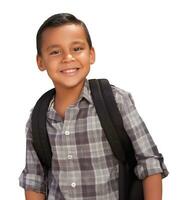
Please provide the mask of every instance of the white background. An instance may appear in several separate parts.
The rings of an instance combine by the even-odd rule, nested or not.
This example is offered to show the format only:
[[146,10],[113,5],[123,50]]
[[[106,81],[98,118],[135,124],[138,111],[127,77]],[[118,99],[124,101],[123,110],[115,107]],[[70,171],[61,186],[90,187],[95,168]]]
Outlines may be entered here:
[[163,153],[170,175],[163,182],[163,200],[180,200],[184,198],[184,182],[185,178],[184,171],[185,160],[183,152],[185,144],[184,139],[185,130],[184,125],[185,105],[185,99],[184,88],[185,82],[184,78],[185,56],[185,5],[183,0],[157,0],[153,1],[149,0],[110,1],[64,0],[56,1],[36,0],[28,1],[18,0],[14,1],[7,0],[0,3],[0,87],[1,96],[0,99],[1,110],[0,121],[1,125],[0,154],[0,191],[1,199],[10,200],[24,200],[24,195],[23,191],[18,185],[18,178],[24,166],[25,156],[25,126],[30,110],[33,106],[37,98],[45,91],[52,87],[52,83],[48,79],[46,73],[41,73],[37,68],[35,60],[36,51],[35,44],[35,36],[38,29],[42,22],[51,15],[60,12],[69,12],[74,14],[85,22],[89,29],[96,52],[96,63],[92,66],[89,78],[93,77],[100,78],[105,77],[109,79],[111,83],[124,89],[131,92],[134,98],[136,105],[140,114],[146,123],[161,153]]

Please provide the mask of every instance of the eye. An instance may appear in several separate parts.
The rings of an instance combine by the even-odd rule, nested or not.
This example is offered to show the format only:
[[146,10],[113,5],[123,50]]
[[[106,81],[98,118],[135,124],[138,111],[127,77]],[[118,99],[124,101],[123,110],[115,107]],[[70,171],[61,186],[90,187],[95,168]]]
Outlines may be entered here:
[[75,52],[82,51],[84,49],[81,47],[75,47],[74,50]]
[[59,50],[54,50],[52,51],[48,54],[52,55],[56,56],[54,55],[60,55],[62,52]]

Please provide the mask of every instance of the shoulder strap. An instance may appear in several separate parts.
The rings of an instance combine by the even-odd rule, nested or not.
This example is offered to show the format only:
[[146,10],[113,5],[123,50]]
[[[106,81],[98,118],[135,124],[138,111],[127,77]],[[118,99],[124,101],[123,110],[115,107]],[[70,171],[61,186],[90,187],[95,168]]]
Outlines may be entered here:
[[45,172],[46,174],[51,167],[51,165],[52,153],[48,135],[46,126],[47,112],[49,104],[55,93],[55,89],[51,89],[41,96],[39,100],[37,102],[33,110],[31,119],[32,121],[32,131],[33,145],[40,161],[42,165]]
[[[122,117],[117,106],[112,90],[111,85],[110,85],[108,80],[106,79],[91,79],[93,80],[89,80],[92,96],[96,109],[98,115],[100,119],[100,122],[103,128],[114,153],[120,162],[121,161],[123,160],[123,154],[124,156],[124,161],[128,162],[130,166],[134,166],[136,163],[134,152],[131,142],[124,128],[123,123]],[[117,145],[113,146],[111,143],[115,140]]]
[[114,97],[113,92],[111,86],[108,81],[109,80],[103,79],[99,79],[99,82],[100,86],[104,99],[110,117],[113,123],[116,130],[116,132],[119,138],[122,143],[122,148],[123,146],[125,152],[127,163],[128,161],[129,165],[135,165],[136,163],[135,155],[133,147],[130,139],[124,127],[123,120]]
[[109,116],[108,110],[105,104],[104,99],[102,95],[102,92],[99,83],[100,82],[96,79],[90,79],[89,82],[92,97],[95,107],[97,113],[101,124],[105,134],[109,142],[113,152],[115,156],[119,161],[124,162],[125,162],[125,152],[124,152],[118,136],[116,133],[115,128]]

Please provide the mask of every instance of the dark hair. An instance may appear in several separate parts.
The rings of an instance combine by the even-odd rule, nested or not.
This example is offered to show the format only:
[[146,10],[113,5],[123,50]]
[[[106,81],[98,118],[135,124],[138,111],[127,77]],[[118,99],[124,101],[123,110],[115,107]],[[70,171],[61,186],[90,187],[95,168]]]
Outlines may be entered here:
[[92,43],[90,35],[88,30],[84,22],[78,19],[73,15],[68,13],[61,13],[53,15],[46,20],[40,27],[38,31],[36,36],[36,40],[37,54],[40,55],[41,55],[42,36],[43,32],[48,28],[52,27],[56,27],[68,24],[74,24],[81,25],[83,28],[86,34],[87,41],[90,48],[92,47]]

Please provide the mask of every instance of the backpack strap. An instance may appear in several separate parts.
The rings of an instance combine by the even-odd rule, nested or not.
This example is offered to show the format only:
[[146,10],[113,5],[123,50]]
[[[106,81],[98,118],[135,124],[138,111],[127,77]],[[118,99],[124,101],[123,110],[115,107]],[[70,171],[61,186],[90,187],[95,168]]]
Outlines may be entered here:
[[109,142],[111,144],[113,140],[117,140],[117,145],[115,148],[111,146],[112,150],[116,151],[115,155],[119,161],[123,161],[123,155],[125,156],[124,161],[125,161],[130,164],[134,165],[135,163],[135,159],[134,152],[131,141],[130,140],[124,128],[123,123],[122,117],[116,103],[112,90],[111,85],[110,85],[108,80],[106,79],[91,79],[89,81],[92,94],[93,102],[94,102],[97,113],[100,119],[100,122],[105,132],[106,129],[106,135]]
[[116,134],[118,135],[120,142],[121,140],[122,147],[124,150],[126,158],[126,160],[128,163],[130,167],[134,167],[136,165],[136,161],[135,154],[131,141],[124,127],[124,126],[121,114],[119,110],[113,94],[113,92],[108,80],[106,79],[100,79],[98,80],[101,90],[104,100],[106,107],[115,129],[116,129]]
[[46,176],[51,167],[51,165],[52,153],[51,148],[47,131],[46,125],[47,113],[49,105],[49,104],[51,100],[55,94],[55,89],[51,89],[42,95],[35,105],[34,109],[33,110],[31,119],[32,121],[31,126],[32,124],[32,131],[33,145],[37,154],[38,157],[43,167]]
[[125,153],[122,147],[122,145],[118,136],[116,133],[115,127],[114,126],[110,118],[108,110],[103,97],[101,88],[100,87],[99,80],[95,79],[91,79],[90,81],[89,79],[89,83],[91,91],[92,98],[94,103],[97,114],[100,120],[101,125],[108,140],[112,150],[115,156],[120,162],[125,163]]

